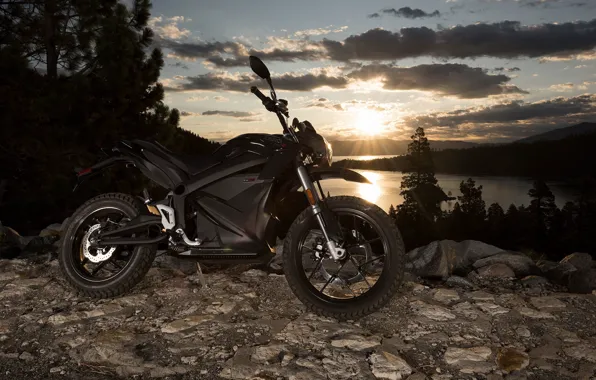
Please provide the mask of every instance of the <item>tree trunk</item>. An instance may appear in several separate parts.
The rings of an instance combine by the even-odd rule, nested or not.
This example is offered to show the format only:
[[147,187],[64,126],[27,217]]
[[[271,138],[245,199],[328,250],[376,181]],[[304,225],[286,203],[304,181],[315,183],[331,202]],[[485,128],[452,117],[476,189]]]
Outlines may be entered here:
[[45,45],[47,65],[47,76],[51,79],[57,78],[58,55],[56,50],[55,41],[55,17],[56,7],[55,0],[46,0],[45,3],[44,15],[45,35]]

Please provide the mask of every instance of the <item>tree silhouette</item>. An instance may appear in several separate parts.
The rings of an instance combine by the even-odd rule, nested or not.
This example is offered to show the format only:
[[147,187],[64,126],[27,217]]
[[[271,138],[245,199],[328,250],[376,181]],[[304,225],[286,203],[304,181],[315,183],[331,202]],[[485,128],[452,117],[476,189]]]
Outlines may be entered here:
[[[41,1],[9,1],[0,3],[0,70],[11,75],[0,76],[0,181],[6,184],[3,202],[0,206],[2,221],[25,233],[29,230],[42,228],[67,216],[85,199],[100,192],[119,191],[138,194],[142,188],[150,185],[142,176],[116,168],[73,195],[74,168],[87,166],[97,162],[100,148],[110,148],[119,139],[159,139],[165,145],[179,152],[196,154],[211,151],[216,145],[178,127],[179,117],[178,110],[171,110],[163,103],[164,91],[158,79],[164,61],[160,49],[151,49],[153,33],[147,26],[151,4],[146,0],[134,0],[131,10],[116,0],[103,1],[45,0]],[[125,175],[127,181],[115,181]]]

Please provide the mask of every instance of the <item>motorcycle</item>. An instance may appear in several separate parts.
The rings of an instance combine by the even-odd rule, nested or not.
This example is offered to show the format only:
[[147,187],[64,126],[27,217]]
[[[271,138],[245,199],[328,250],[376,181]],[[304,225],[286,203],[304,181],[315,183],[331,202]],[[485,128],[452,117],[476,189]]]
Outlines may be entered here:
[[371,183],[362,175],[352,170],[332,168],[332,147],[308,121],[300,122],[295,117],[289,125],[288,101],[277,98],[268,68],[258,57],[249,56],[250,67],[259,77],[266,80],[270,88],[270,96],[265,96],[256,86],[251,89],[268,111],[276,114],[283,129],[283,134],[250,133],[237,136],[219,147],[210,155],[188,157],[174,153],[158,143],[139,140],[119,141],[112,149],[109,158],[77,173],[77,187],[89,178],[116,164],[133,167],[168,192],[165,198],[155,201],[145,188],[142,196],[114,193],[102,194],[87,201],[74,212],[66,229],[59,255],[61,271],[74,289],[85,296],[96,298],[114,297],[130,291],[146,274],[159,250],[174,256],[206,262],[266,262],[274,256],[277,238],[283,240],[283,271],[292,292],[312,312],[342,320],[359,318],[383,307],[395,293],[403,280],[405,251],[401,236],[394,222],[380,207],[353,196],[326,196],[321,184],[322,180],[336,178],[359,183]]

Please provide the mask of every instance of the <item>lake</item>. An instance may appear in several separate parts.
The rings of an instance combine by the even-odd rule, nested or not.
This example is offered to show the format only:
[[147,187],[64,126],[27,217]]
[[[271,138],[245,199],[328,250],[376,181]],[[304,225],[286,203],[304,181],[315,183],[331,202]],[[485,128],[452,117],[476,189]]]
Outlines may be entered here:
[[[351,195],[363,198],[378,205],[386,211],[391,204],[398,205],[403,202],[403,198],[400,194],[400,187],[403,175],[401,172],[363,170],[355,170],[371,180],[372,184],[363,184],[346,181],[342,179],[331,179],[320,182],[326,194],[328,190],[331,195]],[[533,187],[533,180],[529,178],[507,177],[488,177],[472,176],[477,185],[483,185],[483,198],[487,207],[494,202],[499,203],[505,211],[511,204],[528,206],[531,200],[527,193]],[[461,195],[459,188],[460,182],[466,180],[471,176],[443,174],[436,174],[439,186],[448,194],[450,190],[454,197]],[[576,194],[574,189],[562,183],[552,182],[546,182],[555,196],[556,204],[561,208],[568,201],[574,200]],[[453,207],[445,202],[442,207],[447,210]],[[351,159],[363,159],[368,156],[352,156]]]

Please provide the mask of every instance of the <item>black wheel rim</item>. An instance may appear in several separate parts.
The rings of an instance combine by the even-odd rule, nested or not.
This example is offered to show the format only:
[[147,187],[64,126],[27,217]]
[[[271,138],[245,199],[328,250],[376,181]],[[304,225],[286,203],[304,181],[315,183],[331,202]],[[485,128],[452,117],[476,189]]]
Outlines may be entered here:
[[333,211],[341,227],[344,240],[340,246],[346,249],[346,258],[336,263],[329,256],[317,221],[313,217],[298,241],[298,261],[300,272],[314,294],[323,300],[337,302],[349,302],[362,297],[376,290],[381,278],[386,275],[385,263],[389,247],[381,227],[369,216],[365,213],[355,209],[341,209]]
[[93,248],[88,248],[88,255],[86,255],[85,246],[89,242],[89,238],[95,238],[100,233],[118,228],[131,219],[131,215],[127,215],[123,210],[113,207],[106,207],[96,210],[81,221],[71,242],[70,257],[73,269],[78,276],[85,281],[89,282],[98,283],[107,282],[115,278],[127,269],[133,257],[136,253],[134,247],[130,246],[120,246]]

